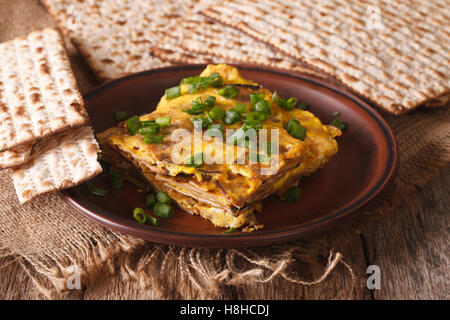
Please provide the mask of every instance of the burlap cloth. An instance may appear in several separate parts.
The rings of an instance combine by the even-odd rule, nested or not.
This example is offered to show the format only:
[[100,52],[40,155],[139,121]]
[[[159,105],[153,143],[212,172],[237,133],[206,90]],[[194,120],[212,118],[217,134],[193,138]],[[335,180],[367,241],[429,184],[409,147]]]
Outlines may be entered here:
[[[76,270],[82,273],[82,284],[89,285],[118,273],[126,280],[139,282],[141,287],[153,290],[155,298],[170,298],[175,291],[179,297],[185,297],[184,291],[190,289],[190,297],[207,298],[218,298],[226,286],[254,282],[270,282],[275,276],[302,285],[313,285],[323,280],[337,264],[343,263],[351,273],[351,267],[345,263],[345,257],[329,248],[330,244],[324,236],[264,248],[232,250],[212,249],[192,249],[155,244],[111,231],[89,221],[76,212],[63,201],[58,193],[43,196],[23,206],[18,203],[8,171],[0,171],[0,256],[5,262],[18,261],[44,295],[50,298],[60,297],[66,289],[66,280]],[[424,185],[450,162],[450,111],[449,106],[433,110],[419,110],[400,117],[383,114],[397,136],[400,154],[400,165],[397,178],[375,208],[351,223],[341,227],[336,232],[349,233],[360,232],[371,225],[367,220],[377,219],[386,214],[393,213],[390,208],[397,206],[407,194]],[[36,1],[27,0],[21,1],[0,0],[0,41],[5,41],[43,27],[54,25],[42,6]],[[298,273],[295,267],[299,262],[307,263],[324,256],[330,256],[321,276],[315,279],[303,279],[304,275]],[[73,48],[68,43],[74,69],[82,91],[86,92],[95,82]]]

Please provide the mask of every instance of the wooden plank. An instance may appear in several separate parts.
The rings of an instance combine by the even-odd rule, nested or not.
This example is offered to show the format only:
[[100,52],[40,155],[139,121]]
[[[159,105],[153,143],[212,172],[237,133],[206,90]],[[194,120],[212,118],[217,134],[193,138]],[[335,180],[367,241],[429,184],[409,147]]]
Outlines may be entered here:
[[421,190],[409,196],[405,204],[398,208],[385,220],[376,225],[370,233],[364,235],[369,262],[379,266],[381,270],[381,289],[374,292],[375,299],[450,299],[450,293],[449,261],[450,255],[450,240],[449,236],[450,226],[450,166]]

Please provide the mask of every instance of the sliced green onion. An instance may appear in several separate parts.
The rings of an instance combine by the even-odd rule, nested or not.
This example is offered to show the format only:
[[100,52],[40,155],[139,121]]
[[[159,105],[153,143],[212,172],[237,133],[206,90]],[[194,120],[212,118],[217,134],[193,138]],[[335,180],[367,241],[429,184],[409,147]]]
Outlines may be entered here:
[[257,92],[259,93],[253,93],[249,94],[252,106],[255,106],[258,101],[259,103],[259,101],[264,99],[264,94],[261,92]]
[[223,132],[223,128],[222,124],[212,124],[208,126],[208,130],[206,132],[208,136],[218,136],[222,134]]
[[180,82],[180,84],[193,84],[198,83],[201,79],[203,77],[198,76],[195,76],[191,77],[183,78]]
[[262,99],[263,100],[258,101],[254,106],[255,111],[259,112],[263,112],[268,114],[272,113],[271,112],[270,102],[266,100]]
[[166,99],[168,100],[176,98],[180,96],[181,96],[181,90],[180,86],[175,86],[177,87],[174,87],[166,89]]
[[191,108],[189,109],[181,110],[191,115],[197,115],[203,113],[205,110],[205,106],[200,97],[196,98],[198,99],[192,101],[191,104]]
[[203,129],[208,127],[211,123],[212,125],[212,121],[207,118],[203,116],[199,116],[201,117],[193,117],[190,119],[192,123],[193,123],[195,128],[199,129]]
[[159,191],[156,195],[156,198],[159,203],[165,203],[170,204],[171,202],[171,198],[164,192],[163,191]]
[[333,116],[337,117],[341,115],[341,112],[333,112]]
[[129,118],[129,117],[126,111],[117,111],[119,112],[114,112],[113,115],[114,120],[118,122],[123,121],[124,121]]
[[286,128],[286,129],[291,136],[295,137],[295,138],[303,141],[306,137],[306,128],[301,125],[299,121],[293,118],[291,118],[288,122]]
[[220,89],[219,88],[218,94],[228,99],[231,99],[235,97],[239,92],[239,90],[234,86],[232,85],[228,85],[224,87]]
[[218,87],[222,85],[223,81],[222,77],[217,72],[213,72],[208,78],[209,78],[210,85],[213,87]]
[[228,143],[235,145],[236,144],[241,141],[242,141],[245,136],[245,125],[244,125],[233,133],[232,135],[228,137]]
[[195,154],[186,160],[185,165],[187,166],[196,168],[203,164],[204,156],[205,155],[201,152]]
[[227,110],[225,113],[224,122],[229,125],[232,125],[238,122],[240,118],[240,113],[235,109],[234,108]]
[[160,223],[158,219],[151,216],[146,215],[148,216],[146,216],[146,221],[147,223],[152,225],[155,226],[159,226],[160,224]]
[[232,233],[234,233],[236,230],[236,228],[230,228],[226,230],[221,233],[227,234]]
[[122,177],[120,173],[121,172],[114,171],[111,173],[112,183],[112,187],[114,190],[118,190],[122,188]]
[[153,209],[157,201],[156,202],[156,198],[155,194],[152,193],[148,193],[146,197],[146,207],[149,209]]
[[285,98],[280,97],[276,91],[274,91],[272,96],[270,100],[282,108],[287,110],[291,110],[294,109],[297,103],[297,98],[293,97],[292,97],[286,100]]
[[298,109],[305,110],[309,107],[309,104],[305,102],[300,102],[297,106]]
[[155,124],[155,125],[143,127],[139,129],[139,133],[144,136],[150,135],[154,135],[158,133],[160,128],[159,125]]
[[164,138],[165,137],[161,135],[157,135],[153,136],[149,135],[144,137],[144,143],[149,144],[157,144],[162,142]]
[[297,103],[297,98],[293,97],[289,98],[286,102],[286,108],[287,110],[291,110],[295,108]]
[[224,118],[225,114],[225,110],[217,106],[213,107],[208,113],[212,120],[219,120]]
[[144,224],[146,222],[147,218],[147,216],[145,212],[142,208],[135,208],[133,211],[133,215],[136,221],[137,221],[141,224]]
[[104,195],[105,197],[108,192],[106,189],[95,187],[93,183],[91,181],[87,181],[89,182],[86,182],[86,187],[89,192],[94,195],[103,197]]
[[342,131],[347,127],[347,123],[346,123],[342,120],[340,118],[336,118],[329,124],[336,127]]
[[169,116],[165,116],[161,117],[157,117],[155,120],[156,124],[157,124],[162,127],[166,127],[171,125],[171,117]]
[[142,122],[140,120],[138,116],[133,116],[132,118],[128,119],[126,123],[127,131],[130,135],[135,135],[139,130],[142,126]]
[[206,108],[207,107],[213,107],[216,101],[216,97],[214,96],[208,96],[205,100],[204,104]]
[[287,202],[292,203],[296,203],[299,198],[301,194],[301,189],[298,187],[292,187],[285,193],[284,197]]
[[156,121],[154,120],[144,120],[146,121],[141,121],[143,127],[150,126],[157,126]]
[[155,206],[154,210],[154,214],[159,217],[164,218],[170,218],[173,214],[173,208],[169,204],[163,203],[157,203]]
[[241,113],[241,114],[246,112],[247,110],[247,106],[245,104],[237,102],[235,108],[237,111]]

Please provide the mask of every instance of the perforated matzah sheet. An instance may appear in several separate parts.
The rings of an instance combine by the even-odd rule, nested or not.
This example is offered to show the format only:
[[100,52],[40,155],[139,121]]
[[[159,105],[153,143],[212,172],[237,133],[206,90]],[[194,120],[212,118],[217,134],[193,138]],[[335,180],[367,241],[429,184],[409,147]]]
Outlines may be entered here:
[[290,56],[320,69],[335,77],[347,86],[391,113],[400,114],[449,92],[450,84],[450,7],[447,0],[421,1],[402,0],[392,1],[362,1],[356,0],[342,1],[324,0],[314,1],[300,0],[296,1],[282,0],[228,0],[202,11],[206,16],[234,27],[276,48]]
[[191,0],[178,1],[174,0],[147,0],[143,1],[123,0],[110,1],[106,0],[87,0],[83,1],[69,0],[42,0],[61,28],[66,32],[85,58],[98,77],[102,79],[110,79],[119,77],[126,74],[169,65],[151,54],[151,50],[178,22],[183,16],[189,12],[197,1]]
[[16,147],[73,127],[81,126],[87,122],[88,118],[71,69],[62,38],[56,29],[45,29],[34,32],[25,37],[19,38],[0,44],[0,151]]
[[162,59],[178,63],[232,63],[253,64],[295,72],[304,73],[324,77],[319,72],[307,67],[294,59],[290,58],[276,50],[235,29],[208,19],[200,14],[193,14],[188,16],[179,23],[175,29],[158,44],[154,50],[154,54],[158,56]]
[[91,127],[83,127],[73,130],[60,133],[45,141],[38,142],[31,153],[36,153],[40,156],[35,157],[31,154],[31,160],[22,166],[12,169],[12,175],[15,189],[20,203],[24,203],[39,195],[53,191],[69,188],[79,184],[89,179],[102,172],[101,167],[97,160],[97,155],[99,151],[99,147],[92,131]]

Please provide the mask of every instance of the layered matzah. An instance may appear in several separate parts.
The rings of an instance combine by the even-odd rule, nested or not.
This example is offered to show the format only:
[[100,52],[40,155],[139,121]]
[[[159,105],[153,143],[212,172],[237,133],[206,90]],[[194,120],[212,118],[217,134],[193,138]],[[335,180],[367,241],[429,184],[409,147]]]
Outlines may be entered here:
[[[69,188],[79,184],[93,177],[102,171],[101,167],[97,160],[97,156],[99,149],[97,142],[90,127],[83,127],[73,130],[60,133],[45,141],[38,142],[34,148],[30,157],[32,159],[26,164],[11,170],[15,189],[20,202],[24,203],[32,199],[38,195],[53,191]],[[40,154],[34,158],[33,153]]]
[[103,0],[88,0],[84,1],[66,0],[42,0],[59,24],[68,34],[70,38],[86,59],[98,77],[102,79],[113,79],[125,74],[170,65],[151,55],[151,48],[157,44],[163,37],[167,35],[183,16],[189,12],[197,1],[191,0],[180,1],[172,0],[159,1],[155,0],[138,1],[126,0],[107,1]]
[[213,61],[221,61],[229,63],[234,63],[253,64],[295,72],[311,74],[317,76],[321,76],[320,73],[304,66],[299,62],[279,52],[241,32],[225,25],[210,20],[199,14],[193,14],[182,20],[172,32],[167,36],[154,48],[153,53],[162,59],[177,63],[209,63]]
[[0,151],[17,148],[6,153],[2,153],[0,157],[3,164],[12,164],[23,158],[29,150],[33,141],[73,127],[79,127],[87,122],[88,118],[71,69],[62,38],[56,29],[44,29],[20,38],[0,44]]
[[450,7],[446,0],[424,1],[380,1],[376,2],[352,0],[343,2],[327,0],[312,1],[264,0],[260,1],[246,0],[230,0],[201,11],[207,16],[239,29],[252,36],[275,47],[286,54],[320,69],[335,77],[347,86],[391,113],[400,114],[447,93],[450,87],[450,60],[449,56],[450,38]]

